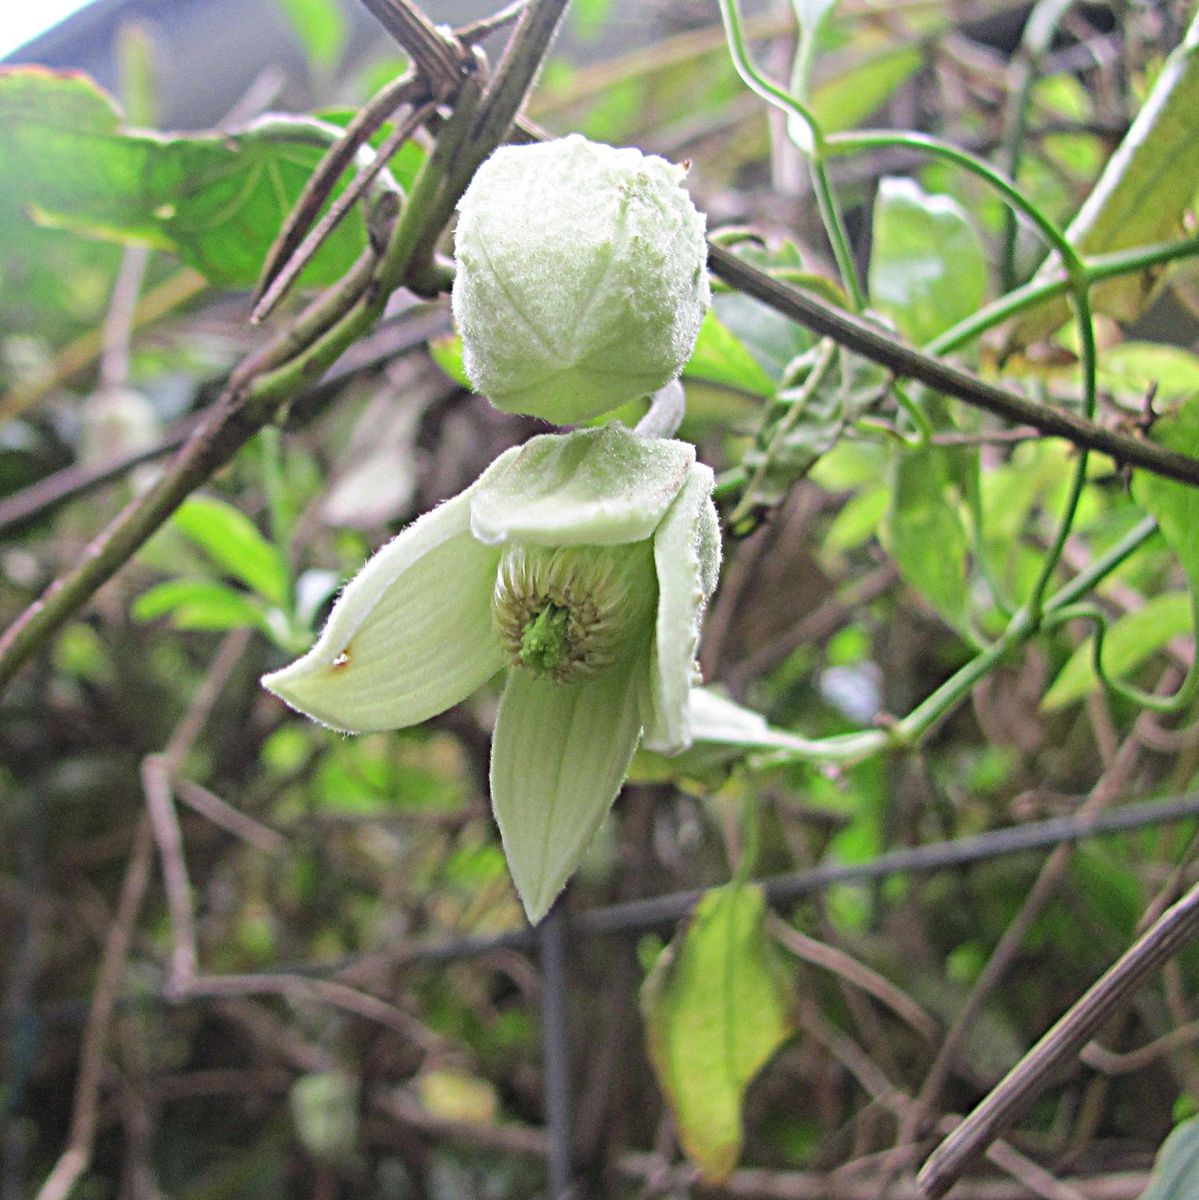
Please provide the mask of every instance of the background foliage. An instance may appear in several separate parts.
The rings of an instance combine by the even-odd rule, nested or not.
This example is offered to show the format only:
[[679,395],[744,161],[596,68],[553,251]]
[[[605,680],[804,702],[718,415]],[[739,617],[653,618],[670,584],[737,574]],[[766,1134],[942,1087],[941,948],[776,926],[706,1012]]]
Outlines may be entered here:
[[[467,394],[445,300],[398,291],[382,319],[197,490],[57,637],[39,641],[0,708],[3,1196],[262,1196],[526,1197],[573,1179],[580,1195],[877,1196],[890,1179],[904,1196],[927,1152],[1194,878],[1194,596],[1199,580],[1195,487],[1042,433],[1044,412],[1091,416],[1130,443],[1199,455],[1195,202],[1199,187],[1199,53],[1193,5],[796,3],[749,19],[753,57],[807,107],[773,112],[740,79],[714,4],[628,8],[578,0],[525,111],[535,123],[691,161],[689,187],[729,261],[688,371],[685,435],[719,472],[727,561],[702,648],[706,679],[770,723],[710,696],[712,736],[676,761],[644,754],[548,935],[524,930],[486,802],[490,691],[418,729],[346,740],[296,718],[258,688],[257,677],[306,647],[339,584],[399,525],[469,483],[500,450],[540,428]],[[89,548],[263,341],[245,297],[312,171],[362,103],[398,71],[394,44],[375,63],[347,59],[345,15],[326,2],[289,0],[277,10],[308,54],[315,115],[238,114],[213,134],[154,134],[153,40],[128,31],[123,109],[85,78],[33,70],[0,73],[0,620],[7,627]],[[957,1194],[1180,1198],[1194,1189],[1199,1081],[1194,1049],[1199,957],[1189,948],[1129,997]],[[391,160],[299,277],[304,288],[334,283],[387,228],[433,145],[423,131]],[[1030,424],[997,420],[942,382],[895,385],[888,367],[908,342],[1036,402]],[[1092,816],[1156,796],[1185,797],[1170,819],[1079,843],[1070,824],[1020,854],[966,838],[1062,816]],[[841,330],[826,340],[750,294],[761,277],[791,285]],[[786,892],[751,883],[818,866],[843,870]],[[883,349],[844,340],[859,309]],[[302,305],[289,295],[271,320],[283,329]],[[890,870],[887,855],[909,849],[917,870]],[[953,843],[938,871],[919,848]]]

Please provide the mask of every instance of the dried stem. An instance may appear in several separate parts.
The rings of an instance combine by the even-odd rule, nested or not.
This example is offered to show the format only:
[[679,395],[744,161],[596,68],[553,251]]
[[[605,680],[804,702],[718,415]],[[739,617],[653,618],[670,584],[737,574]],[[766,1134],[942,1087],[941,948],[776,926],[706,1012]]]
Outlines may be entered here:
[[945,1194],[977,1155],[1031,1105],[1065,1062],[1077,1054],[1101,1024],[1140,987],[1150,974],[1169,960],[1199,932],[1199,885],[1195,886],[1136,941],[1006,1076],[930,1156],[916,1179],[920,1196],[935,1200]]
[[[83,1035],[68,1144],[37,1195],[36,1200],[65,1200],[90,1162],[96,1131],[105,1043],[133,937],[133,933],[149,881],[154,840],[150,816],[144,813],[137,824],[117,907],[106,941]],[[174,764],[182,760],[200,733],[224,685],[244,650],[244,635],[236,633],[227,638],[159,759]]]

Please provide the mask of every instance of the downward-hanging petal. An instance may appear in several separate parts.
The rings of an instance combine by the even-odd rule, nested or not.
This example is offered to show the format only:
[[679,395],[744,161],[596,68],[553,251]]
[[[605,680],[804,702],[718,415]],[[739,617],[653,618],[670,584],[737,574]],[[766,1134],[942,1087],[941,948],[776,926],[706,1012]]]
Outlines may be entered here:
[[695,456],[694,446],[677,440],[644,438],[613,421],[599,429],[577,430],[568,435],[542,435],[529,440],[508,469],[496,473],[476,491],[471,507],[472,530],[479,539],[490,544],[517,542],[544,546],[617,545],[650,538],[682,486]]
[[515,449],[500,456],[472,487],[421,517],[380,550],[342,592],[317,643],[297,662],[264,678],[263,684],[297,709],[334,728],[352,733],[392,729],[418,724],[463,699],[504,666],[507,657],[491,627],[491,598],[501,551],[478,542],[469,531],[469,505],[472,492],[517,454]]
[[654,554],[659,596],[649,679],[649,694],[644,702],[645,744],[648,749],[667,754],[677,753],[691,744],[689,705],[692,684],[697,673],[695,663],[703,611],[717,580],[720,557],[720,541],[716,515],[712,500],[713,474],[704,464],[692,464],[686,482],[654,535]]
[[564,685],[522,669],[512,670],[500,707],[492,745],[491,774],[492,806],[500,829],[509,868],[530,921],[539,922],[577,866],[625,778],[640,730],[637,695],[646,667],[646,651],[641,650],[628,661],[616,664],[597,679]]

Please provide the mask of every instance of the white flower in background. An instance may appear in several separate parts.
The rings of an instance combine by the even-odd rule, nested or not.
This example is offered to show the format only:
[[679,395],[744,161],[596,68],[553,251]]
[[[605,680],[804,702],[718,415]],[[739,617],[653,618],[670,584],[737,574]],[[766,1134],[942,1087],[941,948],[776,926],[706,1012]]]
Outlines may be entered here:
[[537,416],[557,424],[578,424],[656,390],[678,375],[689,358],[710,296],[706,268],[705,221],[682,186],[686,170],[659,157],[591,142],[576,134],[556,141],[500,148],[479,169],[460,202],[455,241],[457,268],[452,294],[453,311],[463,337],[465,369],[473,385],[500,409]]
[[693,446],[676,440],[648,439],[613,423],[601,428],[541,436],[500,456],[470,488],[414,522],[377,553],[343,591],[316,645],[296,663],[265,677],[263,684],[294,707],[339,731],[364,732],[413,726],[456,704],[505,667],[511,667],[494,731],[491,768],[492,804],[513,878],[530,920],[540,921],[577,865],[622,784],[640,736],[648,749],[674,754],[691,744],[689,705],[701,617],[717,578],[720,550],[710,468],[695,462]]

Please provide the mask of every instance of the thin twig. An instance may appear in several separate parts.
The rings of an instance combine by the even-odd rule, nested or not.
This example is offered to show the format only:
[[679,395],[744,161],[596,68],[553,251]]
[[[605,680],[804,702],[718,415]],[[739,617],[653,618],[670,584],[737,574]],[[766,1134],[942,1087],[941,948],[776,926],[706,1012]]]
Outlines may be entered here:
[[1176,1028],[1164,1035],[1134,1050],[1122,1053],[1113,1052],[1097,1042],[1091,1042],[1084,1047],[1080,1054],[1081,1061],[1094,1069],[1111,1076],[1133,1073],[1143,1069],[1165,1055],[1199,1040],[1199,1021],[1193,1021]]
[[142,245],[130,245],[124,249],[103,329],[99,376],[99,384],[102,389],[123,387],[128,383],[130,345],[133,332],[139,297],[150,256],[149,247]]
[[153,846],[149,820],[143,815],[137,826],[115,914],[106,940],[83,1034],[68,1144],[36,1196],[36,1200],[65,1200],[90,1163],[96,1131],[105,1042],[132,940],[133,932],[150,877]]
[[[351,120],[340,137],[330,145],[305,183],[304,187],[267,254],[260,277],[251,298],[255,306],[253,319],[260,320],[260,300],[269,290],[279,272],[291,260],[337,181],[366,141],[402,106],[419,104],[427,96],[427,83],[410,74],[405,74],[387,85]],[[379,170],[387,159],[377,155],[373,164]]]
[[[1046,860],[1016,915],[1008,925],[972,988],[956,1018],[944,1037],[919,1093],[920,1109],[926,1112],[934,1109],[956,1056],[977,1016],[1012,964],[1031,926],[1064,879],[1074,853],[1073,840],[1063,840]],[[1077,813],[1079,819],[1098,819],[1121,789],[1139,754],[1139,743],[1135,730],[1126,740]],[[901,1135],[906,1141],[915,1135],[915,1128],[908,1126]],[[1138,720],[1138,724],[1148,717],[1146,712]]]
[[375,996],[335,981],[285,973],[199,976],[186,980],[179,997],[193,998],[273,995],[301,999],[315,1000],[354,1014],[393,1030],[427,1051],[441,1051],[445,1048],[443,1039],[417,1019]]
[[465,45],[473,45],[500,30],[517,21],[527,6],[527,0],[514,0],[505,7],[483,18],[455,28],[454,33],[458,40]]
[[[237,452],[300,386],[292,381],[296,373],[305,381],[304,365],[320,359],[303,357],[306,345],[317,355],[327,348],[331,358],[340,350],[321,341],[322,333],[353,309],[370,280],[374,256],[366,253],[342,283],[314,302],[292,325],[266,347],[246,360],[231,379],[228,387],[150,490],[131,501],[83,551],[75,566],[57,580],[0,636],[0,690],[11,681],[28,657],[72,617],[103,583],[112,577],[177,508],[179,504]],[[297,366],[286,369],[298,354]],[[283,375],[271,374],[277,367]]]
[[[436,1140],[518,1157],[544,1161],[549,1153],[548,1139],[543,1129],[508,1122],[489,1124],[452,1119],[431,1113],[406,1091],[377,1091],[371,1098],[371,1107],[382,1119]],[[843,1173],[792,1172],[758,1169],[739,1169],[720,1184],[703,1183],[703,1195],[732,1200],[883,1200],[882,1179],[866,1176],[850,1176]],[[619,1176],[637,1183],[652,1181],[663,1194],[691,1194],[699,1182],[695,1169],[687,1166],[665,1167],[660,1154],[629,1151],[618,1155],[613,1165]],[[1109,1173],[1099,1176],[1058,1181],[1074,1187],[1088,1200],[1138,1200],[1149,1178],[1142,1172]],[[996,1179],[964,1182],[955,1194],[955,1200],[1030,1200],[1025,1184]],[[919,1200],[914,1184],[902,1182],[886,1195],[887,1200]]]
[[[273,277],[251,315],[252,322],[257,323],[266,319],[295,283],[299,276],[327,239],[394,155],[410,138],[436,108],[435,103],[430,102],[415,108],[386,139],[372,161],[334,201],[324,215],[306,234],[292,253],[275,268]],[[294,229],[298,230],[303,227],[298,220]],[[264,272],[263,280],[268,279],[268,273]]]
[[411,56],[418,72],[430,83],[436,86],[460,73],[469,60],[446,35],[448,31],[438,28],[414,5],[404,0],[363,0],[364,5]]
[[1027,1189],[1031,1195],[1046,1200],[1089,1200],[1088,1196],[1072,1183],[1058,1178],[1019,1152],[1007,1142],[998,1140],[987,1149],[987,1158]]
[[172,934],[172,945],[166,988],[168,995],[180,994],[195,974],[197,958],[197,945],[189,882],[184,858],[182,836],[174,806],[168,767],[162,755],[149,755],[143,761],[141,771],[142,785],[162,867]]
[[900,989],[875,971],[838,948],[805,935],[777,916],[771,915],[767,926],[772,935],[797,957],[828,970],[872,996],[888,1008],[930,1042],[939,1036],[939,1025],[925,1010]]
[[848,349],[902,377],[911,378],[1018,425],[1030,425],[1049,435],[1063,437],[1080,447],[1101,451],[1120,463],[1141,468],[1188,484],[1199,485],[1199,459],[1108,429],[1064,409],[1050,407],[993,384],[945,360],[933,357],[813,294],[792,287],[753,266],[721,246],[709,242],[708,267],[728,283],[821,336],[827,336]]
[[[347,380],[363,372],[373,371],[427,343],[430,339],[450,331],[449,315],[441,308],[422,306],[381,323],[374,332],[351,348],[319,384],[300,393],[290,407],[286,429],[300,428],[317,416]],[[138,466],[179,450],[205,418],[203,413],[183,419],[179,426],[167,433],[154,447],[92,467],[73,465],[46,476],[22,490],[0,500],[0,536],[126,474]]]
[[[149,814],[143,814],[137,824],[117,908],[107,937],[83,1035],[68,1145],[37,1195],[37,1200],[64,1200],[90,1162],[96,1129],[104,1045],[132,940],[134,928],[149,881],[154,839]],[[219,694],[239,658],[230,651],[238,648],[236,633],[227,640],[202,681],[161,757],[172,764],[181,760],[199,734]]]
[[212,823],[265,853],[272,855],[282,853],[287,847],[287,840],[283,835],[255,820],[226,802],[207,788],[187,778],[178,778],[174,784],[175,790],[181,800],[190,808]]
[[1199,885],[1194,887],[1137,940],[1005,1077],[931,1155],[916,1179],[921,1196],[934,1200],[946,1194],[974,1158],[1031,1105],[1049,1083],[1054,1073],[1081,1050],[1101,1023],[1142,985],[1149,975],[1171,958],[1199,932]]

